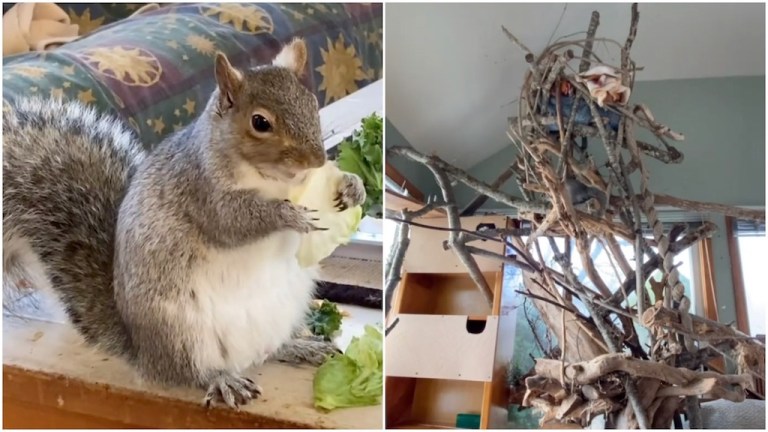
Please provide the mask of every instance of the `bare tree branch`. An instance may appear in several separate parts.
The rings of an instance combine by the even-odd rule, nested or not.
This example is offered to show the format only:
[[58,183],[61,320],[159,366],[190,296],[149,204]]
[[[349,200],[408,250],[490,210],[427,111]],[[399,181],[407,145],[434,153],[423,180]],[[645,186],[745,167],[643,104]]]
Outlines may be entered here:
[[434,164],[427,164],[427,166],[433,173],[442,192],[444,201],[446,202],[445,208],[448,215],[448,221],[449,227],[453,229],[449,234],[448,244],[462,263],[467,269],[470,276],[477,286],[481,293],[485,298],[489,305],[492,305],[494,296],[492,291],[475,260],[465,249],[465,238],[461,232],[456,230],[461,228],[461,223],[452,187],[445,172]]

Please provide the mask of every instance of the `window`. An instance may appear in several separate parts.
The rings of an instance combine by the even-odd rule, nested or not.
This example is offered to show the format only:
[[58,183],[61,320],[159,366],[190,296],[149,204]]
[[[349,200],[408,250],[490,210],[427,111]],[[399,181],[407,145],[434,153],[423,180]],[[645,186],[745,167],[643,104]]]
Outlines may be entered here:
[[765,268],[766,256],[768,256],[768,238],[764,235],[761,236],[744,236],[738,237],[738,245],[740,253],[745,296],[747,300],[747,309],[749,326],[751,335],[766,334],[765,327],[765,311],[766,299]]
[[[607,286],[613,291],[618,290],[624,279],[613,257],[601,242],[593,241],[590,255],[595,264],[595,268]],[[697,304],[698,296],[694,288],[696,245],[675,256],[675,264],[679,264],[678,269],[681,281],[686,289],[686,293],[693,305]],[[594,285],[587,275],[587,272],[573,242],[572,264],[574,272],[580,282],[589,287],[595,289]],[[553,269],[561,271],[560,265],[555,262],[554,253],[547,238],[539,238],[538,242],[545,260]],[[634,267],[634,255],[635,251],[634,244],[618,238],[619,245],[624,255],[628,259],[630,266]],[[635,306],[637,300],[636,293],[632,292],[629,296],[629,306]],[[560,251],[564,251],[564,238],[556,238],[555,242]],[[651,277],[660,280],[661,271],[655,271]],[[518,283],[522,284],[522,278],[520,274]],[[587,313],[585,309],[581,309],[581,313]],[[645,288],[649,289],[651,285],[647,284]]]
[[[741,220],[736,220],[733,229],[736,238],[737,256],[740,259],[732,264],[740,266],[732,271],[740,271],[746,307],[747,319],[750,334],[754,336],[766,334],[765,307],[768,296],[766,296],[765,271],[766,256],[768,256],[768,241],[765,230],[765,224]],[[734,283],[734,289],[739,290],[738,283]]]

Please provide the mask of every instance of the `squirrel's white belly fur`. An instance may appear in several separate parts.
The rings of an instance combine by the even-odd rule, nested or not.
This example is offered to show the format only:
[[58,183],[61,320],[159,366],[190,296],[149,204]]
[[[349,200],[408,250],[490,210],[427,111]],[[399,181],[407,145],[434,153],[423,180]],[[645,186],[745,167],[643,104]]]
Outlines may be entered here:
[[255,243],[237,249],[209,251],[207,258],[193,274],[192,284],[197,298],[196,306],[189,310],[190,328],[194,343],[193,361],[200,370],[222,369],[240,371],[254,364],[260,364],[290,338],[304,318],[314,289],[313,270],[299,267],[296,255],[300,242],[300,233],[284,231],[271,234]]

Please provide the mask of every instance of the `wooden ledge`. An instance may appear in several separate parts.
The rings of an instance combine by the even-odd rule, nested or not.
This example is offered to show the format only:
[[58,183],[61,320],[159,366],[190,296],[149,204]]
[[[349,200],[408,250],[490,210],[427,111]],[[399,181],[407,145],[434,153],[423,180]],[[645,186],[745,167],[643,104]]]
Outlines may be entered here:
[[162,395],[128,389],[97,382],[91,382],[58,374],[31,370],[15,366],[4,365],[3,370],[4,387],[3,402],[4,427],[41,428],[83,427],[124,428],[218,428],[225,426],[231,428],[313,428],[319,425],[276,418],[256,413],[219,408],[206,409],[201,404]]
[[3,411],[5,428],[307,428],[382,429],[382,407],[378,406],[344,409],[324,413],[314,409],[312,384],[315,368],[270,363],[247,371],[247,375],[259,383],[264,389],[264,396],[237,411],[216,407],[209,410],[202,406],[203,391],[191,388],[166,388],[140,381],[133,370],[122,360],[107,356],[85,345],[72,327],[65,324],[5,317],[3,329]]

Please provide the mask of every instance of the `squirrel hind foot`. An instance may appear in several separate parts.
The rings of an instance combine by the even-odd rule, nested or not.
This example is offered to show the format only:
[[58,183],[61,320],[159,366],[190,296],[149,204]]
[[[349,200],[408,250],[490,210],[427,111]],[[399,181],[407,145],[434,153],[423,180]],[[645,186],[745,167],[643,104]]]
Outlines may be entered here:
[[262,388],[249,378],[240,376],[229,372],[220,372],[209,381],[208,389],[203,402],[205,406],[210,408],[212,404],[217,404],[222,403],[231,408],[236,409],[258,398],[263,392]]

